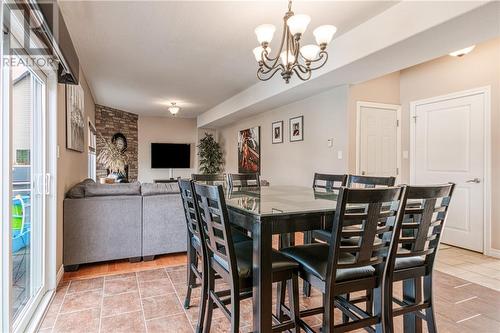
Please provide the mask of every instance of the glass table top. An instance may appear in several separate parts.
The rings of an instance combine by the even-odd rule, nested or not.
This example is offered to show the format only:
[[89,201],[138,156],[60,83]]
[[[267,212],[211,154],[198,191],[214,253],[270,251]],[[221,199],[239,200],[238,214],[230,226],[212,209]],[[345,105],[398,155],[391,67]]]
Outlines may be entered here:
[[243,188],[231,191],[225,189],[225,197],[228,208],[240,210],[244,213],[260,216],[274,216],[296,214],[322,212],[331,212],[335,211],[338,191],[316,191],[309,187],[293,186],[268,186],[270,187],[252,188]]

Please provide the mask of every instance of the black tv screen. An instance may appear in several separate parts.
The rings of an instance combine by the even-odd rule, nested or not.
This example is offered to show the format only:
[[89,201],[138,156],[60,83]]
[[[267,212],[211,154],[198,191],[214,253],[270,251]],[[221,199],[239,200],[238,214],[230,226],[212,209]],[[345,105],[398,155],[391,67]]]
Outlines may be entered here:
[[190,144],[157,143],[151,143],[151,168],[190,168]]

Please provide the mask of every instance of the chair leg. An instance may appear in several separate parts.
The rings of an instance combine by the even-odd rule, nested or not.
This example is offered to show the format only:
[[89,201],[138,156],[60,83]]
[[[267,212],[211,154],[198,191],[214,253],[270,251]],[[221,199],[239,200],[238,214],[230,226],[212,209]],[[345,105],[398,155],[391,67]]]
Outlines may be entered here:
[[429,303],[430,307],[426,309],[425,308],[427,326],[428,330],[429,333],[436,333],[437,329],[433,304],[432,283],[432,275],[429,275],[424,277],[424,286],[423,291],[424,297],[424,301]]
[[[303,295],[307,297],[310,297],[311,291],[311,287],[310,283],[304,280],[303,283]],[[307,231],[303,233],[304,240],[304,244],[310,244],[313,242],[312,239],[312,231]]]
[[386,333],[383,326],[383,319],[382,314],[383,316],[382,306],[383,308],[382,288],[380,285],[379,287],[374,289],[371,291],[373,298],[373,316],[376,316],[380,318],[379,322],[375,325],[375,329],[376,333],[382,333],[382,332]]
[[196,252],[192,247],[189,251],[188,258],[187,282],[187,290],[185,299],[184,304],[184,308],[187,309],[190,307],[190,301],[192,289],[195,286],[196,282],[196,277],[193,271],[194,267],[192,266],[197,267],[197,257]]
[[203,333],[209,333],[210,331],[214,307],[214,303],[210,295],[210,292],[215,290],[215,279],[214,274],[210,266],[207,270],[207,275],[208,287],[206,293],[208,298],[207,299],[207,306],[204,324],[203,325]]
[[231,332],[233,333],[237,333],[239,332],[240,314],[240,303],[239,290],[239,286],[235,284],[232,285],[231,296],[231,305],[232,309],[231,314]]
[[205,268],[205,263],[203,263],[202,276],[201,294],[200,303],[199,305],[200,309],[198,316],[198,318],[197,327],[195,331],[196,333],[200,333],[203,331],[203,327],[206,310],[208,299],[208,270],[206,266]]
[[393,284],[392,279],[388,281],[384,281],[384,286],[382,290],[383,294],[382,295],[382,302],[383,312],[382,310],[383,331],[387,333],[394,333],[394,327],[393,302]]
[[298,287],[298,277],[295,273],[291,279],[287,281],[288,286],[289,306],[290,304],[291,319],[294,323],[294,328],[291,332],[300,332],[300,323],[299,325],[300,317],[299,292]]
[[[409,303],[414,303],[416,304],[421,302],[421,281],[420,277],[415,279],[409,279],[403,281],[403,300]],[[422,320],[413,313],[408,313],[403,315],[404,331],[406,333],[422,333]]]
[[327,292],[323,294],[323,310],[324,308],[323,317],[323,321],[322,328],[321,332],[333,332],[334,328],[334,303],[333,297],[327,290]]
[[[342,322],[344,323],[348,323],[349,321],[349,316],[345,315],[347,314],[342,313]],[[350,294],[345,294],[340,296],[342,297],[347,301],[351,300],[350,299]]]
[[366,293],[366,299],[367,297],[366,304],[366,309],[365,309],[367,313],[372,314],[373,314],[373,291],[371,290],[367,290]]
[[282,322],[284,317],[283,315],[282,306],[284,303],[284,301],[286,289],[282,282],[281,281],[277,283],[277,290],[276,309],[276,316],[280,322]]

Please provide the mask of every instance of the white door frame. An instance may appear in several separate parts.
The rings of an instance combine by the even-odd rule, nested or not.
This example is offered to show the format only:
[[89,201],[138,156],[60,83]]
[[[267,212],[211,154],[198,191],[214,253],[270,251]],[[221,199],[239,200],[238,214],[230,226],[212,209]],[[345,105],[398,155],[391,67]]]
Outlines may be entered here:
[[399,183],[401,179],[401,165],[402,161],[401,154],[401,105],[380,103],[372,102],[361,101],[357,101],[356,106],[357,110],[356,117],[356,173],[359,174],[361,173],[360,167],[361,151],[360,147],[361,143],[361,107],[368,107],[380,109],[385,109],[392,110],[396,111],[397,119],[397,141],[396,145],[397,155],[397,168],[396,183]]
[[416,146],[415,137],[416,133],[415,122],[411,120],[416,116],[416,108],[422,105],[444,101],[451,99],[480,94],[484,95],[484,160],[484,205],[483,209],[484,215],[484,220],[483,237],[484,241],[483,252],[486,255],[492,256],[500,258],[500,250],[494,250],[491,246],[491,157],[491,85],[477,88],[434,97],[410,102],[410,183],[414,185],[416,177],[415,166]]

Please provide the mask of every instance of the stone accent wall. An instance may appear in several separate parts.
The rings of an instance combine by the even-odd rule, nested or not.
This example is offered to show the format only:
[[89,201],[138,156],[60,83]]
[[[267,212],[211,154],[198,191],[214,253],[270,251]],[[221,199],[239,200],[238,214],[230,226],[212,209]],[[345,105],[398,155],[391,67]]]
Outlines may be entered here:
[[[138,127],[137,123],[138,119],[138,115],[120,110],[96,104],[95,107],[95,124],[98,135],[102,135],[105,139],[110,140],[114,134],[120,132],[126,137],[128,146],[126,151],[129,161],[128,165],[129,167],[128,174],[130,182],[136,181],[138,177]],[[104,177],[108,174],[104,166],[97,164],[97,178]],[[103,146],[103,144],[98,137],[97,144],[97,153],[98,155]]]

